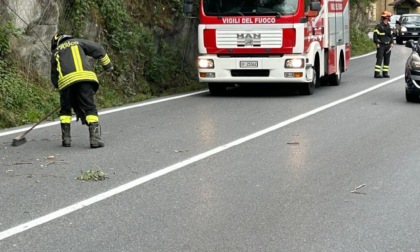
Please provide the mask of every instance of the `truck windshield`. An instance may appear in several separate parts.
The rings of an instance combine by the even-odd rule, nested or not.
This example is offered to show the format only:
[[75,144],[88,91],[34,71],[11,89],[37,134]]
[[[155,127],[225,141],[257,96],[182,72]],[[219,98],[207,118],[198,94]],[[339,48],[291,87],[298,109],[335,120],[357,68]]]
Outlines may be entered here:
[[291,15],[295,13],[297,9],[298,0],[203,0],[203,5],[204,11],[207,16],[244,16],[267,15]]

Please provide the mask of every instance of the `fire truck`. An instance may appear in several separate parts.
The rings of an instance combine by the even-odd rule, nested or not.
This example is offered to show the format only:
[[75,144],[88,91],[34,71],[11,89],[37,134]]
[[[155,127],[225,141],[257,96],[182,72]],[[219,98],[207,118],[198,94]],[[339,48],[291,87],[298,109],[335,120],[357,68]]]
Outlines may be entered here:
[[211,95],[219,95],[224,94],[229,86],[251,83],[263,84],[267,83],[288,84],[294,85],[300,94],[307,95],[313,94],[315,87],[322,85],[340,85],[343,72],[347,70],[350,58],[349,13],[349,0],[199,0],[199,4],[191,0],[184,0],[184,13],[189,16],[198,16],[199,20],[198,31],[198,73],[199,81],[207,83]]

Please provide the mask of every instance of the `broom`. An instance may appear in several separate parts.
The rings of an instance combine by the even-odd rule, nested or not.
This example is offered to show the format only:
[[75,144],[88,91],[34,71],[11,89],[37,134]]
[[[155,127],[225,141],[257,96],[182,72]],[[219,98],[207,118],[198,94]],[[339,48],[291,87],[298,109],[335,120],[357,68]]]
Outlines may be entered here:
[[12,146],[19,146],[25,144],[27,141],[25,136],[38,125],[42,122],[46,120],[47,118],[60,109],[60,107],[57,107],[52,111],[47,114],[43,117],[35,124],[32,127],[22,134],[14,138],[12,142]]

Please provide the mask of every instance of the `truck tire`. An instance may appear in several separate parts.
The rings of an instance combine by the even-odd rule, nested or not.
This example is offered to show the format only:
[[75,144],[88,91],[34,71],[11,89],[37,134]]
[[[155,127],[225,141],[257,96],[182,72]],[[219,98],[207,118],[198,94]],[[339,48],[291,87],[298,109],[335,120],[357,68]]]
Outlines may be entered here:
[[339,65],[336,73],[334,74],[329,75],[329,84],[332,86],[339,86],[341,83],[341,76],[343,67],[342,66],[342,59],[340,59],[340,65]]
[[222,83],[208,83],[208,86],[210,94],[214,96],[221,96],[226,94],[226,85]]
[[313,69],[313,75],[314,77],[311,82],[306,83],[302,83],[300,87],[299,88],[299,93],[302,95],[312,95],[314,92],[315,87],[318,82],[318,80],[319,78],[315,69]]

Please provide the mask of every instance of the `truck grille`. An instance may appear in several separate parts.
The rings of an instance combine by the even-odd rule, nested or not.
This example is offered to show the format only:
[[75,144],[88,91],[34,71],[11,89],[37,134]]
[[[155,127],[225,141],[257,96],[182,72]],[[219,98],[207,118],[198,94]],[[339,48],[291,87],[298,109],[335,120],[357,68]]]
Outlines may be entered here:
[[240,48],[244,47],[273,48],[282,48],[282,41],[283,33],[282,29],[275,29],[271,30],[253,30],[249,31],[237,30],[216,30],[216,42],[218,48]]

